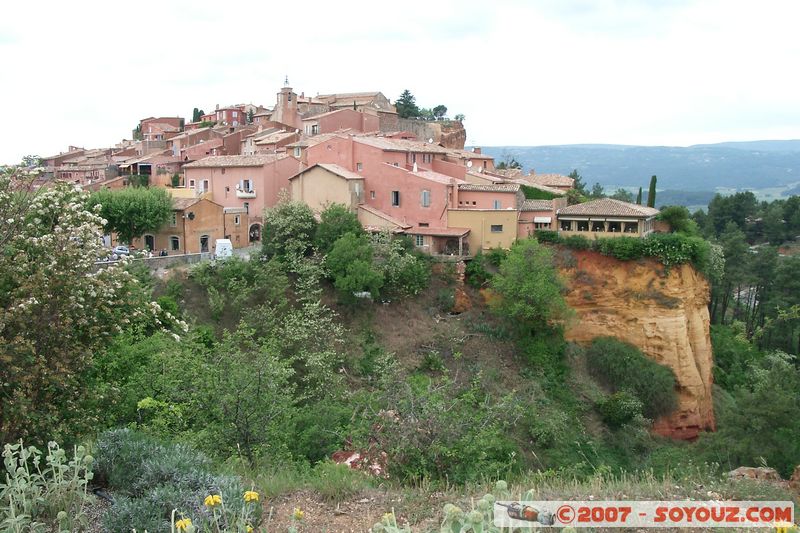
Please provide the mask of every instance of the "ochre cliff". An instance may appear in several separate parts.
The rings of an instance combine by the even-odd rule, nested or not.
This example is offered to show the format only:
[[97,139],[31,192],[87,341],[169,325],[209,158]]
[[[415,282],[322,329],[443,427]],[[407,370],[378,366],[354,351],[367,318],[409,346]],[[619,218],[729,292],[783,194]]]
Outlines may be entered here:
[[467,138],[466,131],[462,123],[458,121],[428,121],[408,119],[398,119],[396,124],[393,125],[393,129],[404,131],[409,131],[415,134],[419,140],[426,141],[430,139],[436,144],[440,144],[446,148],[457,149],[463,149]]
[[653,260],[621,261],[594,252],[563,250],[560,254],[561,271],[568,285],[567,303],[576,311],[576,316],[568,325],[566,333],[567,340],[586,343],[599,336],[612,336],[636,346],[657,362],[673,369],[677,379],[679,407],[672,415],[655,421],[654,432],[679,439],[694,439],[700,431],[715,428],[711,391],[713,358],[710,337],[708,305],[710,288],[705,278],[689,265],[675,266],[666,274],[663,265]]

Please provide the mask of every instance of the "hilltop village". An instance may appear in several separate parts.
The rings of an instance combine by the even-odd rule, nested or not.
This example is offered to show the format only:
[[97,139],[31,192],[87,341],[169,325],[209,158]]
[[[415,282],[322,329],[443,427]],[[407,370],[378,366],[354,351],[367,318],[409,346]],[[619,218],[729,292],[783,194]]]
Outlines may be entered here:
[[516,239],[526,237],[540,229],[556,230],[564,235],[605,236],[644,236],[654,231],[658,210],[609,198],[568,206],[568,192],[574,185],[572,178],[553,174],[524,174],[518,169],[497,168],[492,157],[482,154],[480,148],[464,149],[466,134],[460,121],[443,120],[429,121],[399,118],[395,106],[379,91],[308,96],[296,93],[286,82],[271,109],[250,104],[219,106],[211,113],[196,112],[191,123],[180,117],[150,117],[141,120],[131,138],[111,148],[87,149],[71,146],[67,152],[43,158],[45,181],[65,181],[87,190],[116,189],[142,183],[167,189],[173,198],[173,217],[161,230],[124,244],[165,254],[213,253],[216,239],[230,239],[234,249],[254,245],[262,239],[263,211],[285,198],[307,203],[317,214],[333,202],[346,205],[367,230],[409,235],[418,248],[430,254],[466,257],[491,248],[508,248]]

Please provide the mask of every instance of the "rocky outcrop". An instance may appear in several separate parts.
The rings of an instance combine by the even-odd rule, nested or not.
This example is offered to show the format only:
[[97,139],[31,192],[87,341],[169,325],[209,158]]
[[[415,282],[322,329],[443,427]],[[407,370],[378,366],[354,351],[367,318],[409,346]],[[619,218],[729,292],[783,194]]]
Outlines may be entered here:
[[677,380],[679,407],[673,414],[655,421],[654,431],[662,435],[680,439],[695,439],[701,430],[713,430],[715,425],[712,401],[712,368],[713,364],[708,307],[710,288],[705,278],[689,265],[675,266],[667,273],[662,265],[654,260],[620,261],[595,252],[561,250],[559,254],[562,272],[568,285],[567,303],[576,311],[576,316],[567,327],[566,336],[568,340],[586,344],[598,336],[612,336],[636,346],[657,362],[673,369]]
[[398,119],[396,126],[397,130],[413,132],[420,140],[425,141],[432,139],[434,144],[440,144],[446,148],[459,149],[463,149],[466,142],[466,131],[461,122],[455,121],[430,121],[407,119]]

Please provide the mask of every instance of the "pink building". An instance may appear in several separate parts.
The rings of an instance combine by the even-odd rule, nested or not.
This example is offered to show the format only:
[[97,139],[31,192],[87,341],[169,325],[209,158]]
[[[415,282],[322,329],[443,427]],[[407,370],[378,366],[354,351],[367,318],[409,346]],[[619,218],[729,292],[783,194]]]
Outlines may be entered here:
[[341,130],[349,130],[354,133],[377,132],[379,129],[379,121],[376,115],[369,114],[348,109],[341,109],[308,117],[302,120],[304,134],[310,136],[327,133],[332,133]]
[[215,111],[213,120],[217,122],[217,124],[233,126],[234,127],[246,124],[246,114],[243,106],[230,106],[218,108]]
[[219,156],[209,157],[184,165],[184,182],[186,187],[200,194],[211,192],[211,199],[224,207],[237,207],[247,209],[252,223],[260,225],[263,210],[276,204],[282,191],[288,193],[290,185],[289,178],[301,170],[301,163],[293,157],[274,155],[232,156]]
[[149,117],[140,121],[140,132],[143,140],[148,141],[163,141],[180,133],[183,129],[184,123],[184,119],[180,117]]

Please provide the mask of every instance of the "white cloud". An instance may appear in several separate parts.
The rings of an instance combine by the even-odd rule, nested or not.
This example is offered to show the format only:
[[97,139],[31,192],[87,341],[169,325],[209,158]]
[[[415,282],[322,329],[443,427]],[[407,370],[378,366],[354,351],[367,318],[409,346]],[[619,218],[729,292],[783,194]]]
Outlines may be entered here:
[[685,144],[736,139],[800,137],[798,117],[800,41],[793,35],[800,5],[791,0],[757,2],[675,0],[655,3],[627,0],[457,1],[378,4],[371,1],[278,3],[249,1],[224,4],[197,1],[159,2],[149,0],[124,6],[106,2],[15,2],[5,7],[0,25],[0,78],[5,102],[0,161],[13,162],[28,153],[47,154],[65,149],[67,145],[108,146],[127,136],[140,118],[152,115],[189,115],[195,106],[210,110],[217,104],[248,102],[272,105],[286,74],[295,89],[308,93],[379,89],[393,100],[407,87],[426,108],[444,102],[452,114],[465,113],[470,143],[486,145],[597,142],[644,144]]

